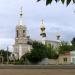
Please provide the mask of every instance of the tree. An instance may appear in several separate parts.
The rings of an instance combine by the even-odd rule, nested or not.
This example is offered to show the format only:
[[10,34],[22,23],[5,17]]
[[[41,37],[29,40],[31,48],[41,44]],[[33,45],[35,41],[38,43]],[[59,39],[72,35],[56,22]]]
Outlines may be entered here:
[[33,41],[32,48],[34,49],[32,49],[30,54],[27,55],[27,59],[28,58],[30,62],[34,63],[38,63],[39,62],[43,59],[47,57],[47,53],[46,46],[41,43],[35,41],[34,43]]
[[36,64],[45,58],[54,59],[55,59],[59,56],[58,55],[55,51],[52,45],[51,44],[45,45],[41,43],[34,41],[32,45],[32,49],[33,48],[30,53],[26,53],[26,54],[22,56],[21,61],[22,59],[22,62],[26,61],[28,64],[28,59],[31,63]]
[[20,64],[30,64],[29,60],[27,59],[30,59],[30,53],[27,53],[23,55],[19,61],[22,63]]
[[[0,49],[0,56],[3,56],[4,62],[8,61],[7,60],[7,51],[6,51],[2,49],[1,51]],[[11,52],[8,51],[8,56],[10,56]]]
[[21,60],[28,62],[28,60],[33,64],[37,64],[39,62],[43,59],[48,57],[47,53],[48,55],[47,46],[39,42],[34,41],[32,44],[32,48],[31,52],[27,53],[26,54],[22,56]]
[[[69,5],[71,1],[73,1],[74,4],[75,2],[75,0],[55,0],[57,2],[61,1],[64,5],[64,2],[66,2],[67,7]],[[46,5],[51,4],[53,0],[46,0]],[[38,0],[36,1],[40,1],[42,0]]]
[[75,50],[75,37],[74,37],[71,42],[73,47],[73,50]]
[[64,54],[66,52],[74,50],[73,49],[73,47],[66,42],[62,42],[60,46],[59,47],[59,54]]
[[56,51],[56,48],[53,47],[53,45],[49,44],[48,45],[46,48],[47,48],[47,57],[50,59],[57,59],[58,57],[58,55]]

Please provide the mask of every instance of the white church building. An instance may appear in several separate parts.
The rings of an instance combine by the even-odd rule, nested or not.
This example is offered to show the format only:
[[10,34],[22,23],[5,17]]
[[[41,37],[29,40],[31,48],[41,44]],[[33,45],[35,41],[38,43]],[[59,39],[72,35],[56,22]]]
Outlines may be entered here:
[[[20,59],[24,54],[31,51],[32,47],[32,45],[28,43],[31,42],[32,42],[32,41],[29,36],[28,37],[26,33],[27,29],[26,27],[23,23],[22,17],[23,17],[22,9],[21,7],[20,18],[18,25],[16,27],[16,31],[15,44],[13,45],[14,51],[13,49],[13,53],[16,59]],[[57,46],[59,42],[58,41],[54,41],[46,40],[45,38],[46,36],[45,29],[43,21],[42,21],[40,29],[41,31],[40,36],[42,37],[41,42],[44,44],[52,43],[50,44],[54,45],[55,48]],[[58,36],[58,38],[59,38],[59,37]]]

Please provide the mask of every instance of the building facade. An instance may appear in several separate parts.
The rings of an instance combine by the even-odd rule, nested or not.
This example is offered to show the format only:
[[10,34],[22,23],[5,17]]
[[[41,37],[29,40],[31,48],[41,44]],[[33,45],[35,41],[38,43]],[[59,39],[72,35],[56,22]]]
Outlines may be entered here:
[[55,48],[59,46],[60,44],[60,42],[56,41],[49,40],[45,40],[46,45],[47,44],[50,44]]
[[65,52],[64,54],[60,54],[58,60],[58,64],[71,64],[71,56],[70,52]]
[[71,64],[75,64],[75,51],[70,51],[71,59]]

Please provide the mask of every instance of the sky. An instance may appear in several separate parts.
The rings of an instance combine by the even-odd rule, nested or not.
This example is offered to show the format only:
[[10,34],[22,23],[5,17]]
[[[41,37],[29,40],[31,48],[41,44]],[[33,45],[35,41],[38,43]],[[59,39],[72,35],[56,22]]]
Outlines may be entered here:
[[15,33],[16,29],[15,31],[17,25],[18,25],[19,20],[20,8],[23,7],[23,20],[24,24],[27,28],[27,36],[28,34],[31,38],[31,39],[35,40],[39,40],[41,39],[40,36],[40,25],[42,18],[44,21],[44,23],[46,28],[46,32],[47,36],[46,39],[51,40],[56,40],[56,34],[59,33],[61,37],[60,39],[66,41],[71,41],[74,36],[75,38],[75,5],[71,2],[69,6],[66,6],[66,4],[63,5],[61,2],[56,3],[54,0],[51,5],[46,6],[45,1],[46,0],[43,0],[39,2],[38,2],[35,0],[0,0],[0,49],[6,49],[8,45],[11,48],[15,42]]

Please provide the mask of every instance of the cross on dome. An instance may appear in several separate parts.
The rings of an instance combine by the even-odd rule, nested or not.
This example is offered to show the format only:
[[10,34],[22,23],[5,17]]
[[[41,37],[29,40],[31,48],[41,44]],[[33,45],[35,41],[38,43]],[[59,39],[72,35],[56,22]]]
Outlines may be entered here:
[[23,19],[22,21],[23,17],[23,7],[21,7],[20,10],[20,18],[19,25],[23,25]]

